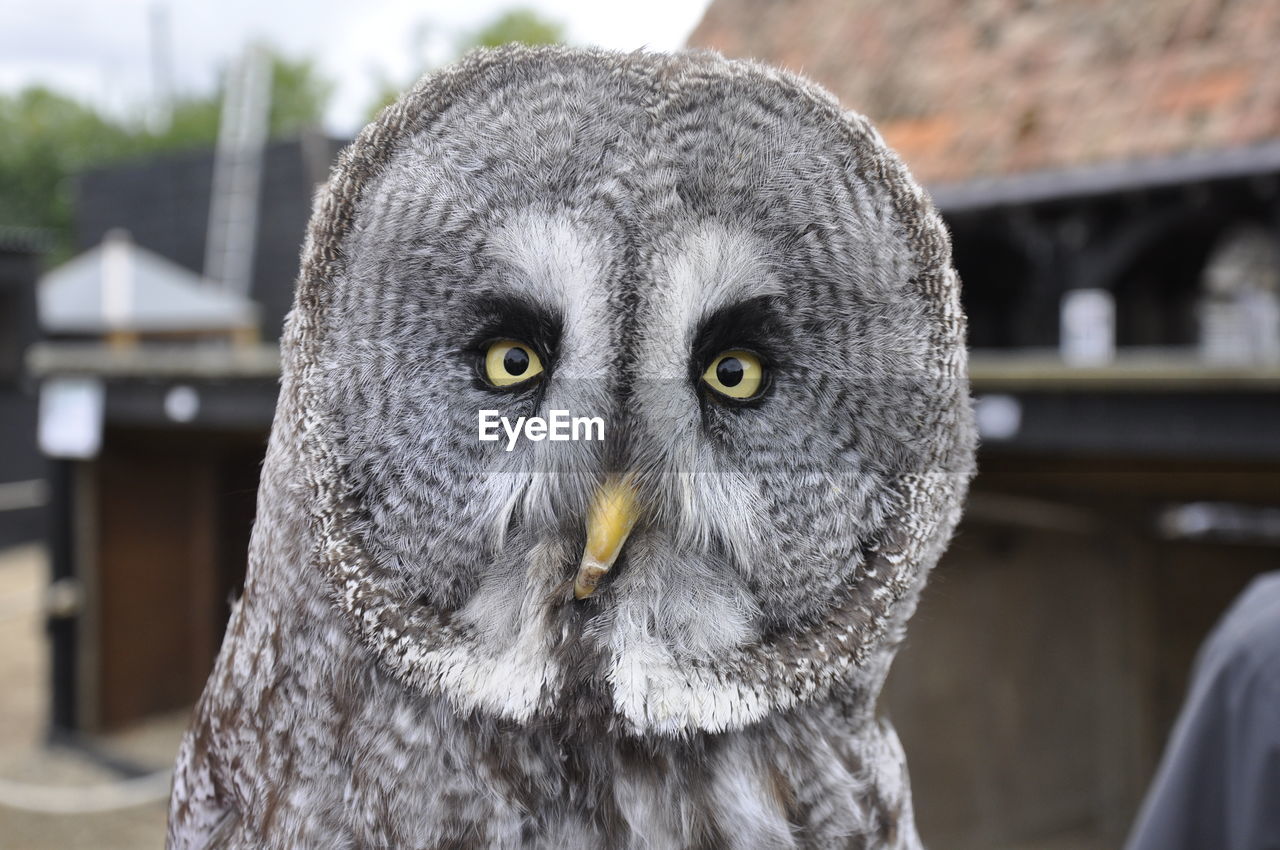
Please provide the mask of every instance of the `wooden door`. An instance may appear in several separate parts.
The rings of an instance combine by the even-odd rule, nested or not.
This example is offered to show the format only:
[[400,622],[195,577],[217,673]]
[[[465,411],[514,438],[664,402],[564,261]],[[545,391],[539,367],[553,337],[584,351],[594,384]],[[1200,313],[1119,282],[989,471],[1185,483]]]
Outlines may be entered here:
[[93,545],[86,559],[88,607],[80,662],[82,669],[82,726],[93,729],[118,728],[147,716],[188,706],[198,697],[211,668],[229,612],[230,595],[242,582],[261,453],[257,438],[178,432],[110,431],[92,477]]

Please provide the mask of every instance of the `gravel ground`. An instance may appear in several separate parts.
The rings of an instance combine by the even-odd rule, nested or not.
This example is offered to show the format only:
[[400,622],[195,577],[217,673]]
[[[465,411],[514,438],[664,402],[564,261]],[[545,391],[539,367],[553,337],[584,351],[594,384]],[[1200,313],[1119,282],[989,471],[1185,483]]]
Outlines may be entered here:
[[163,846],[168,769],[185,723],[185,716],[169,716],[120,733],[93,739],[92,745],[102,752],[158,773],[131,781],[78,749],[48,745],[45,740],[48,692],[48,650],[40,609],[47,568],[44,550],[36,545],[0,550],[0,850],[63,850],[86,847],[95,850],[144,850]]

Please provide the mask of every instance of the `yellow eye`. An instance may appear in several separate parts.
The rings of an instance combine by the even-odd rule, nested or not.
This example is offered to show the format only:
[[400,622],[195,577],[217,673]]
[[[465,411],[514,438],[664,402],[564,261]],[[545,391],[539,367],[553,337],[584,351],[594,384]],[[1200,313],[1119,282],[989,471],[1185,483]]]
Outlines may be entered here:
[[485,354],[484,365],[485,378],[496,387],[511,387],[529,381],[543,372],[543,366],[538,356],[531,346],[514,340],[507,339],[490,342]]
[[765,373],[763,365],[757,355],[745,350],[729,350],[716,355],[702,376],[702,380],[713,389],[721,394],[734,399],[747,400],[758,396],[763,389]]

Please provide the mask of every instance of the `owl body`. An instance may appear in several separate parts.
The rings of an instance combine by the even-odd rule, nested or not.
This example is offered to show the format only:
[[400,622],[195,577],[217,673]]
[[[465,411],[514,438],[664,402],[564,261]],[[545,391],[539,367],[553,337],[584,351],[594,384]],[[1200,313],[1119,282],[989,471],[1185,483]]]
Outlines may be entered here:
[[[189,804],[174,806],[175,821],[211,843],[184,844],[185,836],[173,838],[172,845],[246,849],[264,848],[664,848],[917,847],[904,760],[892,728],[874,718],[850,716],[845,706],[827,705],[736,732],[653,738],[619,733],[582,718],[532,729],[478,715],[459,715],[443,701],[414,697],[376,673],[376,663],[339,632],[315,640],[301,657],[262,656],[244,665],[242,682],[222,667],[214,680],[242,697],[220,712],[219,725],[187,738],[182,756],[207,768],[180,771],[174,790]],[[274,617],[250,627],[246,601],[237,612],[234,635],[303,625]],[[239,802],[232,818],[221,811],[202,825],[199,805],[231,795]],[[315,674],[290,673],[284,688],[274,684],[266,669],[315,670]],[[221,786],[216,774],[246,777],[244,786]],[[337,669],[326,660],[345,650],[347,663]]]
[[[248,579],[177,765],[170,817],[170,847],[823,847],[916,848],[903,753],[874,704],[923,582],[954,528],[973,462],[962,323],[945,230],[918,188],[868,124],[803,79],[707,53],[659,54],[511,49],[480,53],[421,82],[347,149],[316,203],[284,349],[284,382],[261,485]],[[604,420],[604,440],[487,442],[476,439],[478,409],[515,419],[561,410]]]

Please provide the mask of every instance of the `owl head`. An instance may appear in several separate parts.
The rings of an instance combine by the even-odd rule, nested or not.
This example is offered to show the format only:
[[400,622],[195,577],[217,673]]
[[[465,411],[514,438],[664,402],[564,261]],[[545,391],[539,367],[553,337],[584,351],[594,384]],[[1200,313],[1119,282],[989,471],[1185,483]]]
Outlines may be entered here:
[[[873,698],[926,574],[943,550],[958,516],[973,462],[962,319],[946,230],[928,200],[868,122],[798,76],[704,52],[657,54],[513,48],[479,53],[428,77],[381,114],[344,153],[316,202],[285,349],[285,382],[301,405],[303,458],[315,543],[308,566],[325,574],[337,615],[403,688],[446,698],[455,708],[529,724],[569,717],[630,733],[673,734],[734,729],[837,693]],[[538,438],[537,428],[483,440],[482,422],[594,419],[567,439]]]

